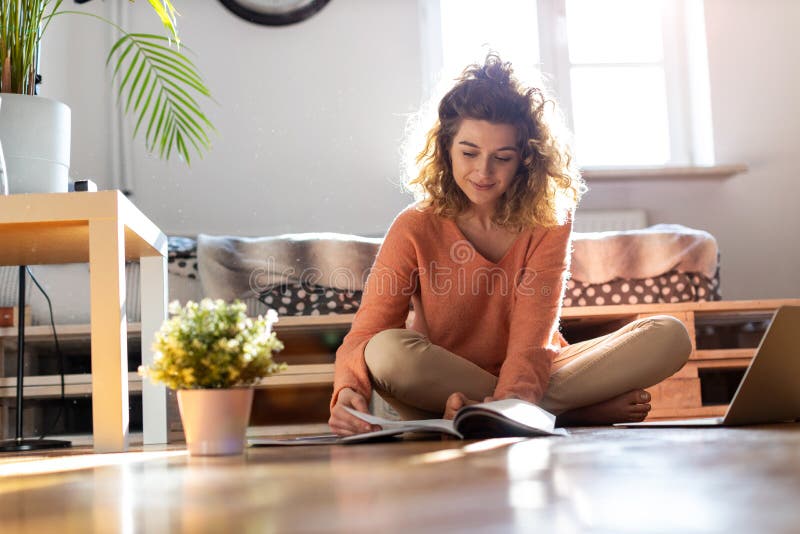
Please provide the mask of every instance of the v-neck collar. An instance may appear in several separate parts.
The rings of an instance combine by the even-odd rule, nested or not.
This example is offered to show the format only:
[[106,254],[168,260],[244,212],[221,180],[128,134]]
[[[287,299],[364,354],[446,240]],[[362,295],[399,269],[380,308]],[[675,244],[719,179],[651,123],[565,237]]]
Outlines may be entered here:
[[500,265],[509,258],[511,254],[521,241],[523,240],[525,232],[524,231],[520,232],[505,252],[499,261],[495,262],[485,257],[478,249],[470,239],[466,237],[454,219],[446,218],[446,220],[451,226],[459,239],[463,240],[470,244],[470,245],[475,252],[475,255],[480,258],[486,263],[496,266]]

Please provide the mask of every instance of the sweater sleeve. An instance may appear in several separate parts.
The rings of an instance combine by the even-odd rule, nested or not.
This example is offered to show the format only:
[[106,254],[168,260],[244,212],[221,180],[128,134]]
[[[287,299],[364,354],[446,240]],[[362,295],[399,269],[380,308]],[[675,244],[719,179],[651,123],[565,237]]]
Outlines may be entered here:
[[538,402],[543,397],[548,384],[552,362],[560,347],[555,344],[558,323],[565,284],[569,274],[572,221],[571,216],[565,224],[547,230],[528,258],[526,265],[515,281],[516,298],[510,320],[509,340],[505,359],[501,367],[494,397],[500,399],[513,396],[532,402]]
[[354,318],[351,329],[336,352],[334,376],[334,388],[330,408],[334,406],[342,389],[348,387],[363,395],[366,399],[370,398],[372,389],[363,351],[371,338],[380,331],[395,328],[404,328],[409,311],[409,304],[411,297],[417,289],[418,279],[417,255],[413,237],[414,215],[404,211],[392,223],[380,248],[365,285],[360,306]]

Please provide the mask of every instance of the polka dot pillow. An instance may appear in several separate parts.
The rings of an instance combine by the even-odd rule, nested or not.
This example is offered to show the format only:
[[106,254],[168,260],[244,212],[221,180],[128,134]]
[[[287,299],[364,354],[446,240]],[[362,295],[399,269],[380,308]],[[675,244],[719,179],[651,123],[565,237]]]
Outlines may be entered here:
[[671,271],[660,276],[642,279],[618,279],[602,284],[592,284],[570,279],[567,283],[564,306],[591,306],[629,304],[672,303],[678,302],[720,300],[718,276],[711,280],[702,274]]
[[[720,300],[718,278],[710,279],[701,274],[671,271],[658,277],[639,279],[619,279],[603,284],[591,284],[573,280],[568,281],[564,302],[564,306],[590,306],[626,304],[672,303],[676,302]],[[349,291],[303,283],[293,283],[273,286],[260,294],[257,299],[268,307],[275,309],[281,315],[299,316],[308,315],[343,314],[356,313],[361,299],[362,291]]]
[[276,285],[259,294],[258,300],[268,307],[276,310],[279,315],[301,316],[307,315],[346,314],[356,312],[360,303],[362,292],[345,290],[304,283],[293,283]]
[[195,239],[178,236],[168,236],[168,272],[177,275],[192,279],[196,279],[198,275],[197,256],[197,243]]

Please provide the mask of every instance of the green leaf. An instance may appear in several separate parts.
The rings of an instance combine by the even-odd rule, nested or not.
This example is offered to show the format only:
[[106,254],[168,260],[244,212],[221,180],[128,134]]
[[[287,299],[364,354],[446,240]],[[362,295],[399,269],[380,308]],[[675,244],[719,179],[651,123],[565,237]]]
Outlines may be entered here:
[[[139,68],[137,73],[132,83],[132,87],[138,87],[138,82],[146,66],[146,62],[142,61]],[[126,113],[129,111],[131,102],[134,96],[134,90],[129,92],[129,93],[125,108]],[[143,91],[146,86],[142,86],[142,91]],[[148,76],[149,76],[151,71],[148,71]]]
[[197,108],[188,102],[184,100],[178,95],[169,90],[166,91],[177,99],[180,100],[184,107],[176,107],[176,111],[181,114],[186,116],[195,126],[198,130],[203,131],[203,129],[192,117],[187,111],[193,111],[197,117],[203,120],[207,120]]
[[[148,88],[149,81],[152,74],[152,70],[148,70],[144,80],[141,84],[141,89],[135,103],[134,107],[134,111],[139,110],[140,105],[146,89]],[[154,83],[151,87],[155,87]]]
[[165,134],[162,138],[161,157],[168,159],[174,146],[175,141],[175,137],[178,130],[177,125],[178,124],[174,122],[172,117],[170,115],[169,120],[169,135]]
[[152,83],[144,106],[140,112],[140,115],[134,130],[134,138],[139,130],[139,128],[144,119],[147,115],[147,112],[150,106],[150,102],[152,101],[152,96],[156,88],[156,83]]
[[[106,65],[110,63],[114,55],[121,46],[128,42],[127,36],[126,36],[119,39],[112,47],[107,56]],[[129,50],[133,47],[134,43],[130,42],[126,48],[126,50],[121,56],[118,60],[118,65],[114,72],[115,73],[117,72]]]
[[[195,128],[181,116],[177,116],[176,119],[183,126],[189,140],[196,146],[196,142],[198,142],[207,148],[210,147],[210,141],[205,135],[203,131]],[[199,152],[199,146],[198,149]]]
[[136,65],[140,57],[139,51],[137,51],[132,60],[127,71],[123,80],[122,81],[118,90],[120,97],[123,90],[133,72]]
[[197,151],[198,153],[202,153],[202,149],[200,145],[198,144],[198,140],[202,144],[204,148],[208,148],[211,144],[206,143],[200,138],[197,140],[196,141],[195,136],[187,136],[188,139]]
[[113,76],[123,76],[118,90],[120,99],[125,95],[125,112],[137,114],[134,136],[138,134],[143,124],[147,121],[147,128],[144,136],[147,150],[151,152],[157,151],[160,157],[168,159],[175,150],[188,164],[191,160],[191,148],[201,155],[211,147],[209,132],[216,130],[202,110],[195,95],[210,97],[210,92],[204,83],[195,65],[178,50],[160,43],[169,42],[165,37],[148,34],[125,34],[112,48],[109,59],[117,58]]
[[[182,82],[191,88],[204,95],[204,96],[208,96],[208,90],[204,85],[182,75],[177,70],[173,70],[171,65],[155,58],[148,58],[153,65],[153,68],[158,69],[165,81],[170,81],[171,78]],[[166,70],[160,67],[162,66],[167,66]]]
[[[155,132],[154,132],[151,146],[155,146],[155,142],[162,130],[165,125],[164,121],[165,115],[169,106],[168,103],[168,99],[166,99],[163,104],[156,128]],[[163,146],[166,141],[166,131],[165,135],[161,137],[161,145]]]
[[183,136],[177,131],[176,141],[177,140],[178,151],[183,155],[184,159],[186,159],[187,163],[190,161],[190,156],[183,140]]
[[[170,41],[162,36],[149,34],[130,34],[141,38],[139,42],[145,47],[171,52],[178,56],[179,61],[184,62],[188,67],[196,68],[192,60],[183,53],[183,51],[191,51],[191,49],[182,45],[179,51],[170,46]],[[160,41],[167,43],[166,45],[159,44]]]
[[153,109],[150,121],[145,136],[146,141],[146,145],[149,151],[152,151],[152,146],[149,141],[151,138],[151,131],[154,125],[159,114],[159,110],[162,102],[162,98],[163,94],[159,92],[156,102],[155,106]]
[[145,55],[153,61],[167,66],[172,70],[178,71],[186,78],[201,86],[202,86],[202,80],[196,71],[194,67],[181,62],[173,55],[164,54],[152,49],[144,48],[142,50]]

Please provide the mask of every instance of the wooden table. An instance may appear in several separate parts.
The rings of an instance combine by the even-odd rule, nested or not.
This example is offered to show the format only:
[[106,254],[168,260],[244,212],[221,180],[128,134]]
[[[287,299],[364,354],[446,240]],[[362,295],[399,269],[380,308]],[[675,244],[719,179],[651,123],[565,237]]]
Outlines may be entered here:
[[[129,429],[125,260],[140,260],[142,339],[150,341],[166,316],[167,282],[166,260],[167,236],[118,191],[45,194],[23,194],[0,197],[0,265],[29,265],[88,262],[90,271],[92,399],[94,452],[118,452],[127,450]],[[148,384],[143,385],[143,419],[145,443],[167,443],[166,389]],[[145,365],[153,360],[148,342],[142,344],[142,360]]]

